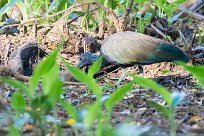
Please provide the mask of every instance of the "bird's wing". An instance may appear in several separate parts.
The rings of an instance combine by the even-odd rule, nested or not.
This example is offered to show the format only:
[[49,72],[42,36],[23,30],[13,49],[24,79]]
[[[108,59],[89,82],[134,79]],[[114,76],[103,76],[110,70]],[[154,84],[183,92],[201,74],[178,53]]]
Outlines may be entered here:
[[137,63],[141,61],[148,60],[149,56],[156,50],[158,45],[163,44],[168,44],[168,42],[142,34],[138,33],[137,34],[133,32],[124,32],[122,33],[117,33],[106,38],[102,44],[101,51],[104,56],[111,62],[113,62],[121,64],[130,64]]
[[163,62],[168,62],[177,60],[186,61],[188,58],[181,50],[173,45],[169,44],[160,44],[153,52],[149,54],[147,58],[140,61],[138,63],[145,65],[145,64],[149,64]]

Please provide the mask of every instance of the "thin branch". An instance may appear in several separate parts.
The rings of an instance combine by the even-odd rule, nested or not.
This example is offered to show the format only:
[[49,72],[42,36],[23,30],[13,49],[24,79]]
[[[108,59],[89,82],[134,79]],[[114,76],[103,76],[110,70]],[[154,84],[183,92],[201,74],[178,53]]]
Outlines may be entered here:
[[159,34],[163,37],[168,39],[173,45],[175,43],[170,39],[157,28],[152,24],[151,23],[151,27]]
[[76,4],[69,7],[69,8],[58,12],[50,15],[43,16],[39,18],[31,18],[30,20],[17,24],[7,25],[1,28],[1,29],[5,27],[11,27],[23,25],[27,24],[32,22],[39,21],[50,18],[52,18],[60,14],[67,12],[69,12],[79,7],[88,5],[97,3],[95,2],[83,2],[85,3]]

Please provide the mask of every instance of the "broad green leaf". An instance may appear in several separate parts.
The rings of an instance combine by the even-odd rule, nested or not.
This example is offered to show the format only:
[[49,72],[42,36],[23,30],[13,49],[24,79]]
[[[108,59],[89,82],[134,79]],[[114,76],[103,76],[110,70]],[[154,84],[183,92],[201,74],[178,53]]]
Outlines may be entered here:
[[60,105],[67,111],[68,114],[69,112],[70,116],[76,120],[77,115],[77,111],[75,107],[70,104],[66,101],[65,100],[61,100],[59,101]]
[[101,108],[100,110],[101,106],[100,101],[95,101],[94,103],[90,105],[87,109],[86,115],[84,119],[84,122],[87,127],[90,128],[95,120],[100,119],[101,112]]
[[42,119],[42,112],[39,112],[39,108],[38,110],[34,109],[36,110],[28,110],[26,111],[33,119],[37,121],[41,121]]
[[[57,6],[57,11],[59,11],[63,10],[67,8],[67,5],[71,6],[71,1],[69,0],[70,1],[66,0],[58,0],[56,1],[60,1],[58,7]],[[69,4],[68,5],[68,3],[69,3]]]
[[56,80],[54,84],[55,85],[50,86],[52,87],[50,90],[48,95],[51,103],[54,104],[59,100],[61,95],[62,95],[62,89],[63,85],[62,81]]
[[162,8],[165,3],[166,0],[154,0],[154,2],[156,5],[157,6],[161,8]]
[[96,95],[97,99],[100,99],[102,95],[102,89],[97,83],[94,78],[85,73],[81,70],[76,68],[75,67],[70,65],[64,60],[63,61],[67,68],[69,73],[77,80],[83,83],[87,84],[88,88]]
[[0,76],[0,81],[1,81],[12,87],[19,89],[21,90],[19,91],[23,91],[27,96],[31,98],[32,96],[32,94],[29,89],[28,86],[25,85],[21,82],[20,81],[7,78],[3,77]]
[[95,74],[100,70],[103,58],[102,56],[100,57],[99,58],[99,59],[93,63],[91,67],[90,67],[88,71],[88,75],[92,77],[93,75],[94,77],[94,73]]
[[52,109],[53,105],[53,104],[50,100],[48,95],[40,95],[42,96],[38,96],[34,98],[31,102],[31,106],[34,112],[35,111],[40,111],[40,113],[44,113],[50,111]]
[[57,49],[55,50],[45,58],[37,65],[34,71],[32,76],[29,81],[29,86],[31,91],[34,92],[34,90],[35,90],[38,83],[41,77],[45,74],[50,70],[51,70],[54,65],[56,65],[56,58],[58,54],[59,49]]
[[204,88],[204,65],[193,66],[185,64],[186,63],[180,62],[175,62],[178,64],[182,66],[194,76],[195,76],[198,81],[198,83],[202,86],[200,87]]
[[8,136],[21,136],[20,131],[19,129],[12,127],[10,127],[9,130],[9,132]]
[[128,82],[130,83],[125,84],[121,87],[119,88],[114,92],[110,95],[109,99],[105,102],[105,106],[108,111],[112,110],[113,106],[117,104],[124,96],[128,91],[132,89],[134,84],[133,82]]
[[20,92],[16,91],[13,95],[11,99],[11,104],[12,108],[16,110],[17,111],[21,112],[25,111],[26,105],[26,103],[24,98],[21,94]]
[[162,96],[169,106],[171,106],[172,102],[171,94],[168,92],[169,91],[165,89],[165,88],[158,84],[154,81],[150,79],[145,79],[145,78],[133,75],[131,75],[134,79],[135,82],[144,87],[152,89],[154,91]]
[[63,0],[56,0],[52,1],[52,2],[48,10],[48,13],[54,10],[56,11],[60,11],[65,9],[67,5],[70,6],[71,6],[72,2],[71,4],[71,1]]
[[171,113],[172,115],[171,111],[163,106],[156,103],[152,101],[147,101],[147,103],[149,106],[154,108],[163,114],[166,118],[170,119],[171,117]]
[[44,94],[49,94],[51,90],[52,90],[55,85],[56,82],[60,81],[59,76],[59,66],[55,63],[50,69],[49,71],[42,76],[42,86]]
[[116,136],[114,134],[114,130],[112,126],[111,127],[110,123],[106,122],[108,123],[104,122],[99,122],[96,127],[96,134],[94,135],[99,136]]

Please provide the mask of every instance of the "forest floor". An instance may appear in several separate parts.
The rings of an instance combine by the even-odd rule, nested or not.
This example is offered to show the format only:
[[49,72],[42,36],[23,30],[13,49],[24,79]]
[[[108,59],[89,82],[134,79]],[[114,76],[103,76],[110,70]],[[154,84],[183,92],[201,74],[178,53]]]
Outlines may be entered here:
[[[180,136],[192,135],[193,136],[204,136],[204,90],[199,86],[194,77],[180,66],[171,62],[160,63],[144,66],[144,77],[153,79],[155,81],[166,88],[170,92],[185,92],[185,99],[176,107],[175,114],[176,118],[179,122],[177,133]],[[29,28],[26,33],[23,32],[23,28],[20,28],[20,34],[14,35],[0,35],[0,62],[1,66],[8,66],[9,57],[12,52],[25,43],[40,41],[40,48],[47,53],[50,53],[57,45],[62,37],[66,38],[60,53],[70,64],[74,65],[78,62],[79,54],[85,51],[85,46],[89,47],[90,44],[93,44],[92,41],[87,42],[85,37],[94,37],[97,35],[93,32],[88,32],[78,28],[73,30],[67,28],[63,28],[62,22],[58,22],[48,34],[44,35],[42,33],[46,30],[40,29],[36,30],[36,28]],[[162,105],[166,104],[162,97],[151,90],[142,88],[138,85],[134,85],[134,89],[128,92],[121,102],[116,105],[112,111],[111,116],[111,123],[116,125],[122,122],[128,121],[139,126],[148,126],[148,131],[143,134],[147,136],[156,136],[158,135],[165,136],[169,134],[169,121],[156,110],[148,106],[146,100],[152,100]],[[63,98],[68,101],[74,106],[79,107],[88,104],[95,100],[95,95],[88,93],[86,86],[70,78],[69,77],[70,84],[63,86]],[[103,74],[96,77],[96,81],[105,89],[104,96],[112,93],[116,88],[115,84],[119,78],[122,70],[119,68],[112,71],[104,72]],[[10,87],[1,82],[0,87],[0,95],[1,103],[10,108],[11,94],[17,90]],[[184,46],[178,46],[191,57],[204,52],[203,50],[196,49],[198,44],[196,42],[194,46],[190,46],[187,50]],[[66,112],[60,108],[56,108],[59,118],[66,118]],[[133,67],[129,67],[128,71],[137,75],[138,71],[137,65]],[[196,29],[195,26],[199,21],[195,19],[190,26],[190,30]],[[132,80],[128,75],[122,83],[123,84]],[[203,64],[203,58],[197,58],[196,63]],[[115,32],[111,31],[105,33],[104,37]],[[0,121],[0,126],[4,127],[5,123]],[[70,127],[65,126],[64,129],[70,131]],[[30,131],[25,131],[25,135],[30,134]],[[196,61],[191,59],[190,64],[194,63]],[[61,69],[65,69],[60,61]],[[0,105],[0,115],[2,120],[1,112],[2,110]],[[97,39],[98,43],[104,39]],[[5,132],[0,131],[0,135]],[[202,43],[200,47],[204,47]],[[193,34],[191,30],[191,36]]]

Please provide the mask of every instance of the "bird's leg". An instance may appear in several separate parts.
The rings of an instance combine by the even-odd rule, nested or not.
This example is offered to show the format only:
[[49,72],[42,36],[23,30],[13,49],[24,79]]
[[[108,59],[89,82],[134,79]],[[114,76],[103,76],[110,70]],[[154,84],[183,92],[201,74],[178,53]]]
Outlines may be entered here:
[[144,71],[142,66],[140,65],[138,65],[139,71],[139,75],[142,77],[144,77]]
[[125,78],[127,70],[126,68],[122,68],[122,73],[118,81],[116,82],[116,86],[119,86],[123,79]]

